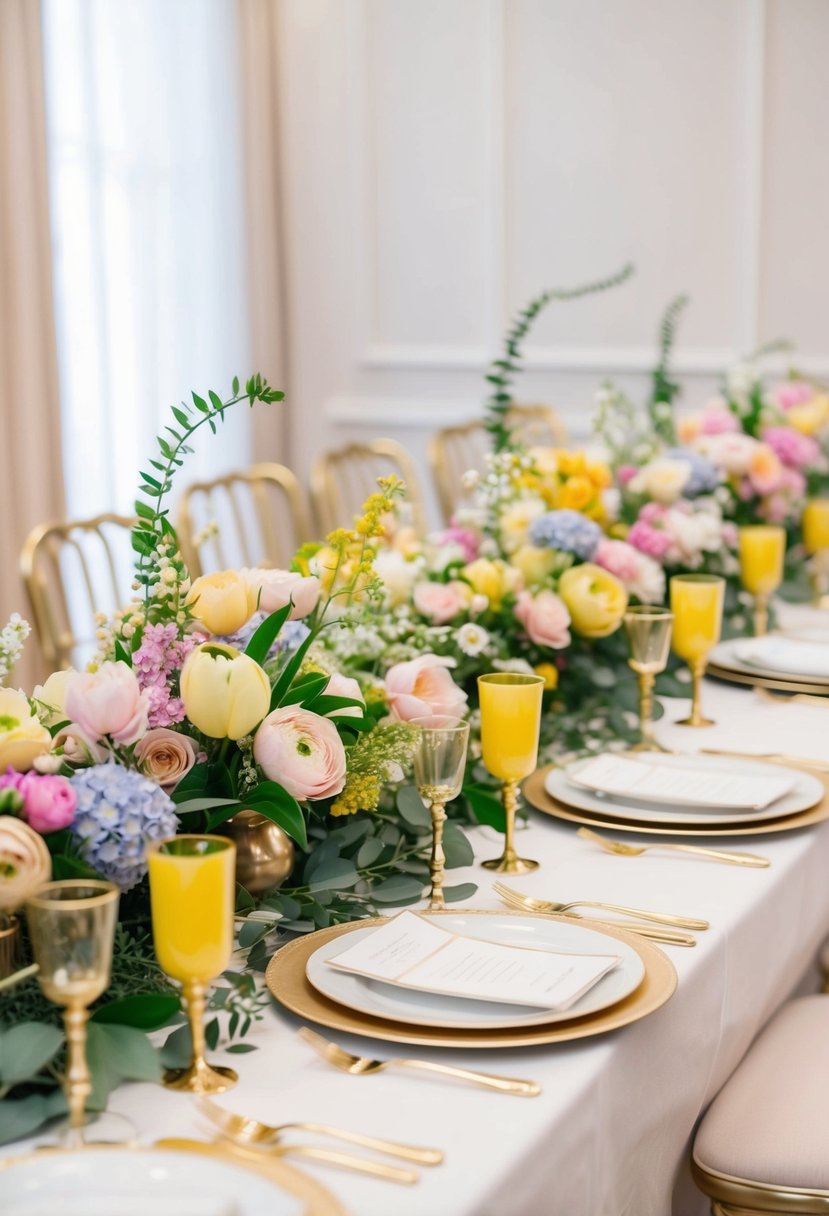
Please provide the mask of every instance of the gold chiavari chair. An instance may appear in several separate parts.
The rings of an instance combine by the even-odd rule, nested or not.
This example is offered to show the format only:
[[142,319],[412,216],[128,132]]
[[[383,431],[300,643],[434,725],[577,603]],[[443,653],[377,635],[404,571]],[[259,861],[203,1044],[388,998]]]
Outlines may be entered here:
[[131,597],[132,559],[130,532],[136,520],[118,514],[104,513],[90,519],[48,523],[33,528],[24,543],[20,559],[20,570],[34,627],[46,666],[51,670],[73,666],[82,667],[96,650],[96,613],[111,614],[128,603]]
[[[429,458],[439,499],[445,518],[449,520],[463,498],[462,479],[464,473],[471,470],[484,472],[485,458],[491,447],[490,440],[483,420],[477,419],[465,424],[441,429],[432,437],[429,447]],[[527,447],[538,446],[563,447],[567,442],[566,428],[554,408],[543,405],[515,405],[509,411],[507,421],[514,435]]]
[[178,511],[178,532],[181,551],[193,577],[220,569],[262,566],[287,567],[297,548],[311,538],[309,515],[302,490],[295,475],[285,466],[270,462],[255,464],[246,469],[208,481],[193,484],[182,494]]
[[399,476],[406,485],[406,500],[411,508],[413,526],[421,533],[425,531],[423,500],[416,471],[405,448],[394,440],[379,439],[369,443],[353,443],[319,457],[313,466],[311,482],[318,522],[323,533],[348,525],[360,512],[362,504],[369,495],[377,490],[377,478],[393,474]]

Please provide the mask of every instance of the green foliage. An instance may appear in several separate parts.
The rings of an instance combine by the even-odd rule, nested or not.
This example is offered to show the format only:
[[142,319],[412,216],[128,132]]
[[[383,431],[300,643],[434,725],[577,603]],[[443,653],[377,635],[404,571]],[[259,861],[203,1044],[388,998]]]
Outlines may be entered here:
[[670,360],[674,347],[679,320],[689,301],[689,297],[681,293],[669,303],[664,312],[659,326],[659,360],[652,374],[652,387],[647,409],[655,433],[667,444],[674,444],[676,440],[675,423],[673,413],[673,403],[680,390],[680,386],[670,378]]
[[509,446],[511,437],[506,417],[513,403],[511,387],[513,378],[521,368],[521,344],[538,315],[550,302],[572,300],[591,294],[608,290],[625,282],[633,274],[633,265],[627,264],[616,274],[575,288],[551,289],[532,299],[518,314],[505,335],[502,355],[490,364],[485,378],[492,387],[486,406],[486,426],[492,438],[494,450],[500,452]]

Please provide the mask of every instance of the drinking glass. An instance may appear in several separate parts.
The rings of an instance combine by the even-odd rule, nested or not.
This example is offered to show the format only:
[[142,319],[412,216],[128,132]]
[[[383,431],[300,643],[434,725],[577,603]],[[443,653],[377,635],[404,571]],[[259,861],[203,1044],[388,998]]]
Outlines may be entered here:
[[829,593],[829,498],[813,498],[806,503],[801,520],[803,543],[811,558],[809,565],[810,580],[812,585],[814,607],[826,607],[826,598]]
[[86,1121],[85,1104],[93,1089],[86,1054],[88,1008],[109,986],[114,935],[120,891],[114,884],[100,880],[77,879],[51,882],[42,887],[26,903],[27,918],[39,985],[48,999],[64,1008],[64,1022],[68,1049],[64,1088],[69,1114],[64,1139],[69,1147],[79,1147],[83,1142],[83,1129]]
[[149,872],[153,937],[158,962],[167,975],[181,983],[192,1034],[193,1058],[188,1068],[168,1070],[163,1078],[166,1087],[201,1094],[220,1093],[230,1088],[239,1078],[231,1068],[209,1065],[205,1058],[204,1015],[206,985],[227,967],[233,947],[235,882],[235,845],[221,836],[184,834],[148,844],[147,853]]
[[501,857],[484,861],[483,866],[501,873],[525,873],[537,868],[539,862],[518,857],[514,845],[515,816],[518,800],[518,782],[532,773],[536,767],[544,680],[541,676],[510,673],[493,673],[478,677],[483,762],[489,772],[503,782],[502,798],[505,814],[505,847]]
[[720,639],[724,598],[725,580],[718,576],[703,574],[674,575],[670,580],[670,602],[674,617],[672,646],[675,653],[688,663],[693,676],[691,715],[677,724],[699,727],[714,725],[713,721],[704,717],[701,711],[701,684],[707,663],[708,654]]
[[636,605],[626,609],[623,621],[630,652],[628,664],[638,677],[639,695],[640,741],[632,747],[630,751],[666,751],[653,737],[652,711],[653,707],[653,689],[656,675],[664,670],[667,664],[670,647],[673,618],[672,612],[657,605]]
[[743,587],[752,594],[754,601],[754,636],[765,636],[768,626],[768,607],[770,596],[782,584],[786,544],[786,533],[784,527],[777,525],[753,525],[741,527],[738,531],[740,574]]
[[463,783],[469,735],[469,722],[443,714],[412,718],[410,723],[420,729],[418,746],[414,756],[414,770],[418,793],[430,808],[433,835],[430,868],[431,883],[430,910],[439,910],[445,907],[443,890],[445,855],[443,849],[443,829],[446,818],[445,805],[459,794]]

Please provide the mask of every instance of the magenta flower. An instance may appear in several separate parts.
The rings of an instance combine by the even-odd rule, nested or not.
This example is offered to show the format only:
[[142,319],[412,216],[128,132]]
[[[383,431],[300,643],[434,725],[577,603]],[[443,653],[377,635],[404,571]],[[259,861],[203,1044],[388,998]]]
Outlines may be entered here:
[[133,656],[133,669],[142,690],[148,690],[149,715],[148,724],[150,728],[168,727],[182,721],[185,715],[183,703],[179,697],[173,693],[172,682],[197,642],[197,638],[189,636],[179,640],[176,624],[170,623],[145,626],[141,643]]
[[663,560],[672,545],[672,539],[665,531],[654,527],[646,520],[641,517],[633,524],[628,533],[627,542],[637,550],[659,561]]
[[15,788],[23,799],[22,816],[34,830],[42,834],[66,828],[73,822],[76,805],[76,794],[70,782],[64,777],[49,774],[41,775],[34,772],[18,773],[10,769],[0,779],[0,788]]

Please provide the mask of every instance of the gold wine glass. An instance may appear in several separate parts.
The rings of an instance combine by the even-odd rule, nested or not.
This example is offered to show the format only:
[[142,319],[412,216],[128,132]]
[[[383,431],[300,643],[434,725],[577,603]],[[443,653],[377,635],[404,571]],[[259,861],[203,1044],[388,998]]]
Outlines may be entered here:
[[786,545],[786,530],[780,525],[753,525],[741,527],[738,532],[740,574],[742,585],[754,597],[754,636],[765,636],[768,628],[768,608],[770,597],[782,583]]
[[205,1055],[204,1016],[206,987],[229,963],[233,946],[235,882],[235,845],[221,836],[184,834],[151,843],[147,848],[154,947],[164,973],[181,983],[191,1029],[193,1057],[188,1068],[168,1070],[163,1078],[166,1087],[191,1093],[210,1094],[223,1092],[235,1084],[239,1076],[231,1068],[208,1065]]
[[445,907],[443,891],[445,857],[442,841],[446,816],[445,805],[459,794],[463,783],[469,735],[469,723],[456,717],[444,715],[431,715],[412,719],[411,724],[419,728],[420,734],[414,758],[414,770],[418,792],[430,809],[433,835],[430,868],[431,883],[430,910],[439,910]]
[[88,1008],[109,986],[114,935],[120,891],[114,884],[100,880],[78,879],[49,882],[26,902],[26,913],[39,984],[46,998],[64,1008],[64,1020],[68,1050],[64,1087],[69,1113],[65,1139],[69,1147],[78,1147],[83,1141],[83,1128],[86,1121],[85,1105],[93,1089],[86,1054]]
[[670,580],[670,602],[674,617],[672,646],[675,653],[689,664],[692,675],[692,704],[690,716],[677,724],[697,727],[714,725],[713,721],[704,717],[701,710],[701,684],[707,663],[708,654],[720,639],[724,600],[725,580],[718,576],[703,574],[674,575]]
[[803,544],[810,557],[808,566],[813,595],[813,606],[826,608],[829,595],[829,498],[812,498],[805,505],[801,521]]
[[505,814],[505,845],[502,857],[484,861],[482,866],[500,873],[525,873],[538,868],[538,861],[519,858],[514,847],[515,816],[518,800],[518,782],[536,770],[544,680],[541,676],[512,673],[493,673],[478,677],[483,762],[489,772],[503,782],[502,797]]
[[666,751],[653,737],[653,690],[656,675],[664,670],[667,664],[671,640],[673,612],[658,605],[636,605],[626,609],[623,621],[630,652],[628,664],[638,677],[639,695],[640,741],[628,750],[635,751]]

